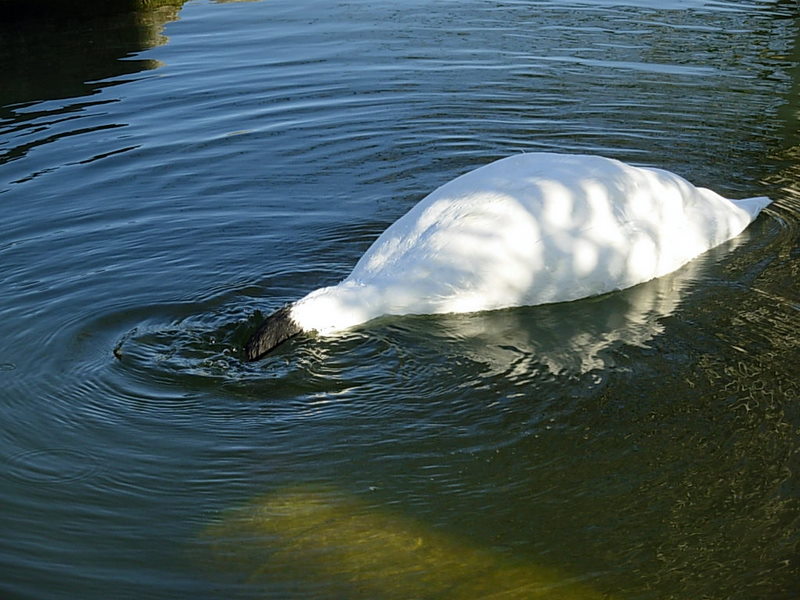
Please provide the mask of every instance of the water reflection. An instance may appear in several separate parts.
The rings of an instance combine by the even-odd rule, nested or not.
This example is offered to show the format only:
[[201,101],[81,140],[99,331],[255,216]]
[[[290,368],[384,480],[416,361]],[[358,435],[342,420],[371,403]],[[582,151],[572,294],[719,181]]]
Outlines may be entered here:
[[0,24],[0,64],[4,65],[3,84],[0,89],[0,117],[9,117],[10,107],[37,101],[93,95],[102,85],[98,81],[109,78],[134,73],[157,66],[152,60],[126,60],[133,54],[166,42],[161,30],[165,24],[178,18],[178,13],[185,0],[172,0],[153,5],[143,10],[110,14],[99,9],[96,13],[86,8],[67,14],[61,11],[38,10],[37,14],[4,19]]
[[[0,311],[5,353],[0,359],[3,394],[0,585],[12,598],[104,598],[126,595],[153,599],[298,598],[294,579],[275,586],[206,583],[200,566],[183,561],[199,530],[232,507],[299,482],[317,482],[364,498],[376,511],[356,511],[354,524],[388,514],[381,537],[412,521],[506,566],[504,556],[574,575],[600,573],[589,585],[620,598],[788,598],[797,596],[798,490],[798,224],[800,220],[797,55],[789,49],[797,30],[770,14],[781,10],[796,23],[796,2],[758,2],[735,14],[698,1],[682,12],[642,8],[635,24],[612,2],[597,2],[594,22],[572,3],[539,2],[535,9],[548,20],[515,19],[514,8],[531,10],[531,2],[478,3],[314,3],[315,15],[303,3],[271,2],[221,7],[191,2],[169,31],[171,43],[148,54],[168,64],[156,74],[123,75],[147,67],[135,56],[65,81],[53,68],[50,84],[22,81],[4,46],[3,75],[17,73],[11,107],[2,149],[43,141],[0,169],[11,180],[51,171],[4,194],[2,258],[6,292]],[[471,316],[386,319],[338,341],[296,342],[252,370],[224,352],[254,325],[230,328],[265,302],[287,302],[322,276],[344,275],[375,234],[446,177],[518,148],[597,151],[664,166],[734,195],[763,190],[777,201],[736,251],[706,256],[675,290],[646,287],[584,302]],[[732,71],[732,77],[670,77],[545,60],[558,53],[611,61],[636,60],[659,19],[670,64],[694,66],[692,41],[703,24],[725,62],[709,58],[709,67]],[[338,576],[307,578],[302,564],[293,573],[319,599]],[[136,143],[143,150],[61,168]],[[760,44],[742,43],[744,28],[759,32]],[[129,84],[81,83],[115,75]],[[344,541],[345,520],[328,531]],[[761,61],[764,69],[737,69]],[[620,32],[590,39],[598,30]]]
[[[574,302],[466,315],[447,315],[429,323],[436,335],[443,339],[458,340],[459,350],[471,360],[488,365],[491,372],[515,376],[540,371],[543,365],[552,374],[581,374],[613,365],[613,350],[624,345],[643,346],[663,330],[660,319],[670,315],[679,306],[684,294],[701,272],[705,256],[691,262],[676,272],[626,290]],[[732,241],[713,252],[731,251],[740,241]]]
[[[142,11],[114,13],[90,11],[91,4],[68,15],[59,10],[34,16],[27,14],[0,22],[0,64],[4,65],[3,84],[0,88],[0,134],[12,143],[0,150],[0,165],[27,156],[33,149],[64,139],[84,138],[87,133],[123,127],[125,123],[110,123],[102,115],[102,106],[117,100],[102,96],[100,92],[111,85],[108,79],[156,68],[158,63],[150,59],[128,59],[137,52],[165,43],[166,39],[161,32],[164,24],[177,19],[179,10],[185,0],[173,0]],[[84,163],[132,149],[129,144],[115,143],[112,148],[91,151],[76,162]],[[43,167],[33,166],[21,177],[10,179],[15,183],[25,182],[57,167],[45,159]]]

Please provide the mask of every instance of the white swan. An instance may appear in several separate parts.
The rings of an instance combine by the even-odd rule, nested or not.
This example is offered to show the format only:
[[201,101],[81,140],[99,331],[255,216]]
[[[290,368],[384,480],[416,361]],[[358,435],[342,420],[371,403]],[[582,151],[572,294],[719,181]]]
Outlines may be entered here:
[[766,196],[730,201],[710,190],[696,187],[669,171],[631,166],[619,161],[598,156],[528,153],[507,157],[460,176],[431,193],[382,233],[357,263],[350,275],[338,285],[318,289],[269,316],[245,346],[246,359],[255,360],[292,335],[307,330],[329,335],[383,315],[471,312],[573,300],[626,288],[672,272],[701,253],[741,233],[770,201]]

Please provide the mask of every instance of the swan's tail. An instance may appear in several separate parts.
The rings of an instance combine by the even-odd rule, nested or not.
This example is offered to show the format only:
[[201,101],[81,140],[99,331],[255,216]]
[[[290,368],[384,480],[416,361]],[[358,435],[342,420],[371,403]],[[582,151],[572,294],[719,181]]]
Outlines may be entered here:
[[760,196],[731,201],[738,207],[746,211],[751,216],[751,221],[755,219],[764,207],[770,204],[772,200],[765,196]]

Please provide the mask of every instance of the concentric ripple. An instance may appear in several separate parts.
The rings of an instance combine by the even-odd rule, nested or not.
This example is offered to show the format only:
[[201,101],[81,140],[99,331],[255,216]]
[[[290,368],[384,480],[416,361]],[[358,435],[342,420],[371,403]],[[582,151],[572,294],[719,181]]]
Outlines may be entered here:
[[[429,538],[428,566],[454,564],[467,548],[485,574],[474,581],[517,581],[508,569],[552,574],[609,598],[795,598],[798,580],[798,388],[800,224],[797,15],[794,3],[778,0],[518,0],[442,2],[288,1],[229,3],[174,1],[165,9],[117,18],[32,19],[27,25],[0,23],[0,282],[0,589],[9,598],[104,600],[108,598],[326,600],[362,594],[349,578],[368,564],[397,565],[381,545],[412,549]],[[743,235],[662,279],[624,291],[566,304],[462,315],[385,317],[336,337],[298,335],[258,362],[244,363],[239,350],[264,314],[346,276],[378,234],[437,186],[494,159],[529,150],[600,154],[672,171],[732,198],[767,194],[775,201]],[[288,490],[328,490],[357,504],[315,530],[298,515],[315,494],[280,494]],[[201,535],[237,507],[287,509],[268,531],[258,519],[240,518],[219,545]],[[396,577],[366,593],[405,598],[420,595]],[[411,555],[408,573],[425,575]],[[445,596],[460,583],[443,579]]]
[[4,476],[19,483],[43,485],[62,485],[93,478],[98,473],[98,467],[94,462],[91,456],[71,448],[44,448],[19,453],[8,458],[3,472]]

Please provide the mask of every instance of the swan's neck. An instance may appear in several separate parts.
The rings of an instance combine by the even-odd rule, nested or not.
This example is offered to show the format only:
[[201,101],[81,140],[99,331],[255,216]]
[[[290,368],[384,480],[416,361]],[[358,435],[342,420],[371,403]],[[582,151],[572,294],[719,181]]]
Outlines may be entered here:
[[346,280],[337,285],[318,289],[291,305],[291,318],[305,331],[316,331],[323,334],[331,334],[365,322],[386,313],[387,309],[381,301],[381,295],[374,286]]

